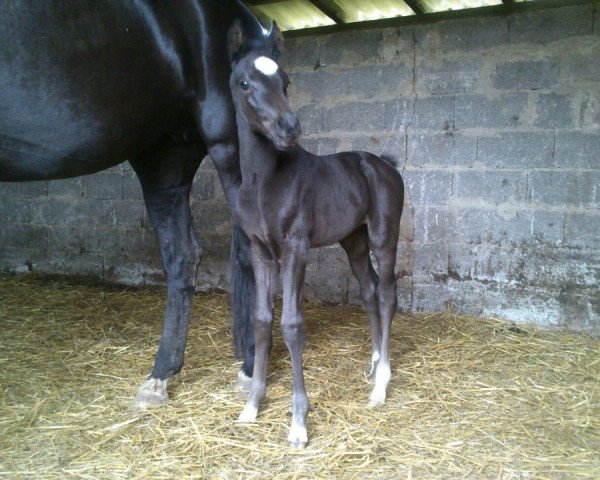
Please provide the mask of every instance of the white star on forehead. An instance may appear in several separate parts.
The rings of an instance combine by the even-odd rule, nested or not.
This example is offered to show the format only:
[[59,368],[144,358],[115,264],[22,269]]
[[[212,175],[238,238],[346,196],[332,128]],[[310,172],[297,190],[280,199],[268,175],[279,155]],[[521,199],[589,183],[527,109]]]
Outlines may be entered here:
[[272,75],[276,73],[278,69],[278,64],[269,58],[264,56],[262,56],[255,59],[254,64],[255,68],[265,75]]

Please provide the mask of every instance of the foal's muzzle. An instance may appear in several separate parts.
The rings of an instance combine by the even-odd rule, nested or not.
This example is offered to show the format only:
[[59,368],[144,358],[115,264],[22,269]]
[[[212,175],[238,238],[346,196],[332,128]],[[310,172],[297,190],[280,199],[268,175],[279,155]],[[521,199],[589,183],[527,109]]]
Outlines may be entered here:
[[288,111],[279,117],[276,123],[276,139],[274,139],[275,146],[280,150],[287,150],[296,145],[300,132],[300,125],[298,120],[292,112]]

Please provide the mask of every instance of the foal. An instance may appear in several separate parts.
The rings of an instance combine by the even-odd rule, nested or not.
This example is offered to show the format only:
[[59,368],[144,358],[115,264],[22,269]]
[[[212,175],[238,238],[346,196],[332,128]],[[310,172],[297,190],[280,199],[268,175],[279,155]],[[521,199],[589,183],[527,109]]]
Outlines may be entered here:
[[[239,418],[240,422],[255,422],[260,402],[266,395],[266,369],[273,317],[273,306],[280,268],[283,279],[283,308],[281,322],[283,338],[290,352],[293,372],[292,419],[288,440],[293,447],[302,447],[307,443],[306,418],[309,407],[302,371],[302,354],[305,341],[304,321],[301,308],[306,262],[309,249],[339,242],[348,255],[352,271],[358,280],[370,323],[372,339],[371,374],[375,369],[375,385],[370,397],[371,404],[384,403],[390,375],[388,344],[390,326],[397,304],[394,268],[403,202],[403,180],[395,168],[375,155],[362,152],[348,152],[322,157],[313,155],[296,145],[300,124],[290,109],[286,95],[287,75],[273,59],[273,52],[245,46],[241,28],[234,26],[230,34],[230,52],[233,58],[230,85],[237,117],[242,181],[234,211],[236,220],[251,240],[252,262],[256,280],[256,299],[254,315],[255,351],[254,373],[248,401]],[[376,258],[379,274],[374,271],[370,258],[370,249]]]

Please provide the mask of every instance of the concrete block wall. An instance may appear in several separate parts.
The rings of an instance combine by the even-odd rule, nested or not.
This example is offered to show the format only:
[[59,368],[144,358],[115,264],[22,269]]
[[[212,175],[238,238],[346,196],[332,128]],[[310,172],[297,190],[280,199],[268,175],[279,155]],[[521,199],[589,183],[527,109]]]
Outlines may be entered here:
[[[292,82],[289,93],[303,125],[305,147],[321,154],[358,149],[396,156],[407,187],[406,208],[402,225],[398,271],[400,308],[405,311],[432,312],[450,308],[465,314],[483,315],[600,333],[600,22],[597,4],[589,3],[558,8],[449,20],[390,28],[307,36],[294,36],[287,41],[286,63]],[[358,302],[357,287],[346,266],[343,255],[337,247],[317,254],[308,279],[308,291],[317,298]],[[324,269],[328,280],[323,289]]]
[[[290,97],[303,126],[305,148],[321,154],[344,150],[363,150],[394,155],[407,186],[406,207],[402,222],[397,272],[400,308],[405,311],[434,312],[451,308],[461,313],[485,315],[600,334],[600,9],[597,1],[577,5],[373,29],[289,37],[283,60],[291,78]],[[77,179],[0,186],[0,256],[0,268],[19,271],[34,270],[65,274],[87,274],[125,283],[161,283],[162,277],[157,245],[143,206],[139,184],[127,163],[111,170]],[[227,288],[230,217],[214,168],[206,160],[196,176],[192,205],[204,253],[199,275],[200,288]],[[307,277],[306,296],[323,301],[359,303],[358,288],[339,246],[312,251]]]

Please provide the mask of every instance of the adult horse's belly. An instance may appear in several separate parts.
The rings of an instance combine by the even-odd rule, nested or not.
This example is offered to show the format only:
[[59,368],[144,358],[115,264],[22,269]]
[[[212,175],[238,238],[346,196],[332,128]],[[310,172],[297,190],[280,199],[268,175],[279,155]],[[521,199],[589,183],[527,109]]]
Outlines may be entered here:
[[160,137],[177,129],[177,118],[182,109],[181,98],[185,89],[185,81],[177,45],[165,40],[154,11],[144,2],[109,1],[65,5],[59,2],[0,3],[0,138],[0,180],[13,181],[70,177],[94,172],[119,163],[150,145]]

